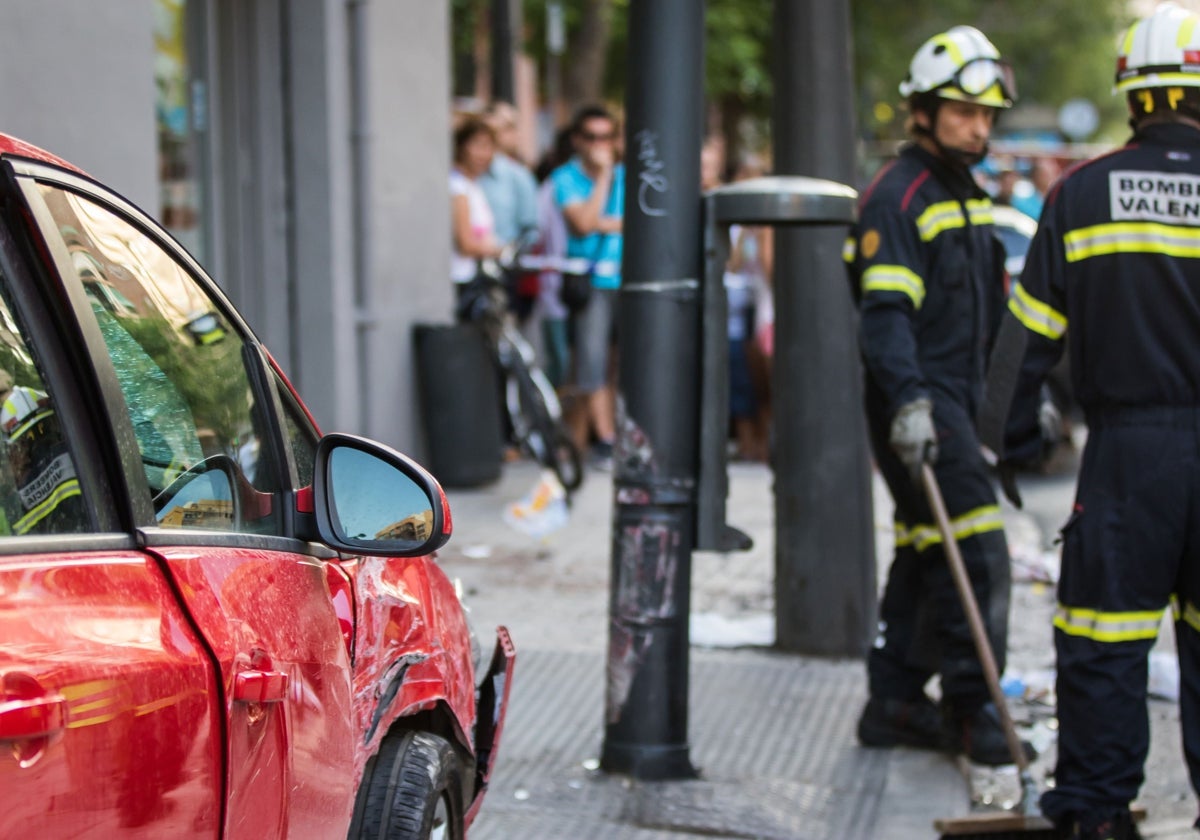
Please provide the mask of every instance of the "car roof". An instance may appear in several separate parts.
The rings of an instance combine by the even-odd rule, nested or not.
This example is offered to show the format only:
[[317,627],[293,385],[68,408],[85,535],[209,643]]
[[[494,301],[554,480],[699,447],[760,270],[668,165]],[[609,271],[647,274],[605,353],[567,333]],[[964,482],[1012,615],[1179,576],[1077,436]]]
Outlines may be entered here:
[[82,175],[87,175],[83,170],[59,157],[37,146],[7,134],[0,133],[0,156],[16,156],[50,164],[67,169]]

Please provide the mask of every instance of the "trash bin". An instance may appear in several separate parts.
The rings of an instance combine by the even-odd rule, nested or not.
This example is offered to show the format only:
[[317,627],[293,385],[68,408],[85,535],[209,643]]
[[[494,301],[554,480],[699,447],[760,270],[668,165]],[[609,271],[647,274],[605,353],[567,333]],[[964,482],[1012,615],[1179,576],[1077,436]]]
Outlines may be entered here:
[[423,422],[428,446],[430,471],[446,487],[474,487],[498,480],[501,473],[503,444],[501,430],[498,375],[492,357],[478,328],[469,324],[418,324],[413,328]]

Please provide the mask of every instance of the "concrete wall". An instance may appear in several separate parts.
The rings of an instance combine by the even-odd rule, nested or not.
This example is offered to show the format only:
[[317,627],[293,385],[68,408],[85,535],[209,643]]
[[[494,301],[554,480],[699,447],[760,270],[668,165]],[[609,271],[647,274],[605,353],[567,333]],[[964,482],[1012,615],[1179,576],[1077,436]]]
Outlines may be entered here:
[[370,57],[366,92],[370,117],[366,141],[370,215],[366,221],[368,279],[364,297],[366,367],[371,377],[366,389],[366,433],[421,458],[424,452],[418,408],[412,326],[419,322],[450,322],[453,295],[449,278],[450,232],[448,177],[451,155],[448,104],[450,96],[449,23],[448,3],[425,0],[370,0],[365,46]]
[[[207,264],[294,381],[323,428],[367,434],[422,458],[424,452],[412,336],[413,325],[424,321],[449,322],[452,304],[449,270],[449,4],[410,0],[208,0],[211,122],[216,247]],[[42,0],[7,4],[0,32],[0,128],[71,160],[155,215],[159,212],[154,76],[154,4],[149,0]]]
[[153,6],[148,0],[40,0],[5,3],[0,37],[0,130],[42,147],[74,163],[154,215],[159,209],[155,116]]
[[290,125],[294,206],[291,376],[324,429],[363,433],[421,458],[423,449],[411,328],[420,321],[450,321],[452,298],[449,277],[450,219],[447,179],[449,167],[449,24],[447,4],[418,0],[294,0],[288,11]]

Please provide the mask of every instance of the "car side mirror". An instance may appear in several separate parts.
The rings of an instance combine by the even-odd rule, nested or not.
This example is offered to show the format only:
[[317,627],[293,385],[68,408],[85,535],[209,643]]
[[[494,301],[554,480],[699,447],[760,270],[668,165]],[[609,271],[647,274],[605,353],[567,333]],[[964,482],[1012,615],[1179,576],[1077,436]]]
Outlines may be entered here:
[[452,529],[448,503],[440,485],[432,475],[406,456],[381,444],[354,435],[330,434],[321,438],[316,451],[313,491],[314,515],[321,540],[335,549],[363,555],[409,557],[431,553],[448,542]]

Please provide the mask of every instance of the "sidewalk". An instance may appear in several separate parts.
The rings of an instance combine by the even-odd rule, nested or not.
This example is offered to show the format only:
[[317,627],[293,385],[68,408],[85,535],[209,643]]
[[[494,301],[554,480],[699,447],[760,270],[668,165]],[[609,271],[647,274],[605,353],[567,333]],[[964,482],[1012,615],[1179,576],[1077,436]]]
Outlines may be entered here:
[[[612,474],[592,471],[576,495],[567,527],[539,540],[520,533],[501,521],[503,508],[528,493],[539,476],[534,464],[507,464],[501,481],[485,489],[449,491],[456,532],[440,558],[450,577],[461,579],[474,626],[485,645],[495,624],[508,625],[518,652],[511,704],[493,784],[474,829],[471,840],[678,840],[685,837],[844,840],[934,838],[933,818],[969,814],[972,795],[1002,798],[1017,787],[1012,777],[968,768],[946,756],[908,749],[875,750],[858,747],[853,730],[866,695],[863,664],[772,652],[774,555],[772,473],[761,465],[732,464],[728,520],[755,538],[754,550],[726,555],[700,551],[693,556],[689,706],[690,759],[700,772],[698,780],[648,783],[600,773],[596,766],[602,738],[611,528]],[[1152,709],[1156,743],[1164,777],[1147,786],[1147,837],[1184,838],[1195,810],[1179,750],[1177,706]],[[1051,636],[1052,586],[1017,582],[1014,586],[1009,672],[1033,674],[1054,666]],[[1037,480],[1027,489],[1027,515],[1008,509],[1010,540],[1045,540],[1069,510],[1072,480]],[[884,579],[891,550],[890,501],[877,481],[875,524],[880,580]],[[1016,702],[1013,715],[1020,721],[1041,720],[1036,734],[1052,741],[1049,714]],[[737,648],[699,646],[718,639],[742,641]],[[1053,745],[1034,772],[1040,783]]]

